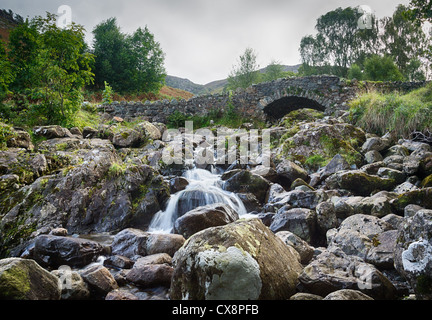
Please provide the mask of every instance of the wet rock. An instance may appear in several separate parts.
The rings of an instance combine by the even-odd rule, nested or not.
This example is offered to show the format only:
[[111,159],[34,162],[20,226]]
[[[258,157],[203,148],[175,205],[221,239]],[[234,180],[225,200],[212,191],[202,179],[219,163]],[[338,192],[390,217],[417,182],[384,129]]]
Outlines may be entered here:
[[141,256],[145,256],[160,253],[166,253],[172,256],[183,244],[185,240],[181,235],[167,234],[155,234],[149,233],[136,229],[129,228],[122,231],[115,236],[112,245],[112,250],[113,254],[122,255],[131,259],[138,255]]
[[61,290],[59,284],[58,278],[42,268],[34,260],[17,258],[9,258],[0,260],[0,299],[5,300],[59,300],[61,296]]
[[88,285],[91,292],[91,295],[95,298],[104,298],[109,292],[118,288],[118,285],[114,278],[111,274],[108,269],[101,265],[92,265],[88,267],[79,271],[81,276]]
[[176,254],[173,261],[175,269],[171,286],[171,299],[207,300],[216,299],[232,300],[261,299],[287,299],[294,294],[298,275],[301,270],[301,266],[296,257],[288,247],[266,227],[262,223],[258,218],[253,220],[241,220],[225,226],[206,229],[192,236],[187,242]]
[[169,255],[165,253],[159,253],[140,258],[135,262],[134,267],[137,267],[141,265],[158,264],[164,264],[171,265],[172,263],[172,257]]
[[228,191],[240,193],[252,193],[261,203],[265,202],[270,183],[260,175],[254,174],[246,170],[242,170],[235,174],[226,181],[224,185],[224,189]]
[[171,194],[174,194],[183,190],[189,185],[189,183],[187,179],[182,177],[176,177],[170,180],[170,190]]
[[59,279],[61,286],[61,300],[86,300],[90,298],[90,291],[87,284],[80,275],[77,271],[73,271],[67,267],[63,266],[57,270],[50,272]]
[[41,235],[35,239],[34,259],[43,266],[57,268],[63,265],[66,265],[74,267],[83,267],[93,262],[101,255],[107,252],[106,248],[96,242],[79,238],[52,236],[54,235]]
[[106,295],[105,300],[110,301],[128,301],[139,300],[139,298],[130,292],[123,290],[122,290],[117,289],[110,292]]
[[174,226],[175,233],[181,234],[186,239],[192,235],[206,228],[225,225],[238,220],[239,216],[230,206],[220,203],[204,206],[188,212],[176,220]]
[[174,234],[149,234],[147,242],[147,252],[146,250],[147,255],[152,255],[160,253],[165,253],[171,256],[171,257],[182,247],[186,240],[182,235]]
[[135,265],[132,269],[127,275],[126,279],[131,282],[135,284],[144,288],[150,288],[160,286],[170,287],[171,280],[174,270],[172,267],[164,264],[140,264]]
[[115,236],[112,243],[112,255],[121,255],[131,259],[132,258],[137,255],[145,256],[147,253],[147,243],[148,233],[138,229],[128,228],[123,230],[116,235]]
[[132,260],[126,257],[118,255],[114,255],[105,259],[103,265],[107,267],[123,269],[130,269],[133,267],[134,263]]

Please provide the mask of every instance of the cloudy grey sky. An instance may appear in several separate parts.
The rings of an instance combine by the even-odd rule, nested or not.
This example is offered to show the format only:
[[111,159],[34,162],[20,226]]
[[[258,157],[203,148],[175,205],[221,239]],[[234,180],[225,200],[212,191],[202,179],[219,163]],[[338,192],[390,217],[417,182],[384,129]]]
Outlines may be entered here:
[[230,0],[107,0],[103,1],[85,0],[0,0],[0,8],[10,9],[24,17],[33,17],[37,15],[45,15],[45,11],[56,13],[60,5],[69,5],[72,9],[72,20],[85,26],[88,34],[87,39],[90,44],[92,40],[91,32],[98,23],[111,17],[116,17],[123,32],[130,33],[141,27],[147,26],[161,44],[162,48],[166,55],[165,64],[168,74],[190,79],[194,83],[205,84],[212,81],[226,78],[238,58],[248,46],[257,51],[259,67],[265,67],[273,58],[284,64],[293,65],[300,63],[298,50],[301,38],[308,34],[313,34],[317,18],[329,11],[341,7],[368,5],[379,18],[392,15],[398,4],[408,4],[410,0]]

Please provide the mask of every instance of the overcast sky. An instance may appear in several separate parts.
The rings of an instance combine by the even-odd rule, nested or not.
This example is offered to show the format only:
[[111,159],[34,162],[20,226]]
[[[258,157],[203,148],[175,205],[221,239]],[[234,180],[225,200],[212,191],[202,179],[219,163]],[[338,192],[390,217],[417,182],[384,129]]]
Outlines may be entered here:
[[37,15],[45,15],[46,11],[56,13],[60,5],[69,5],[72,10],[72,18],[74,22],[84,25],[87,31],[87,40],[91,44],[92,39],[91,32],[96,25],[111,17],[116,17],[123,32],[131,33],[139,27],[147,26],[160,43],[166,55],[165,66],[168,74],[190,79],[194,83],[205,84],[212,81],[226,78],[239,57],[248,46],[257,52],[259,67],[265,67],[274,59],[288,65],[295,65],[301,63],[298,51],[301,38],[306,35],[315,33],[314,28],[317,18],[329,11],[342,7],[368,5],[379,18],[392,15],[398,4],[408,4],[410,0],[326,0],[173,0],[107,0],[103,1],[89,0],[0,0],[0,8],[10,9],[24,17],[33,17]]

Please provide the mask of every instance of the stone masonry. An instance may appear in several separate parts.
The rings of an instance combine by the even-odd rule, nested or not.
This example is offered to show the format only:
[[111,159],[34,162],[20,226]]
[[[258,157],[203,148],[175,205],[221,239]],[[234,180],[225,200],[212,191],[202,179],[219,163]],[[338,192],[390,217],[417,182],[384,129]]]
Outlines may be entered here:
[[426,82],[360,82],[355,80],[351,81],[334,76],[311,76],[309,77],[291,77],[254,85],[246,89],[239,89],[234,92],[193,97],[189,100],[166,100],[151,102],[115,102],[109,105],[102,105],[98,107],[100,113],[107,113],[111,116],[116,116],[131,120],[135,118],[142,118],[149,121],[165,123],[170,115],[177,111],[187,115],[204,115],[215,109],[225,112],[229,108],[233,108],[244,116],[268,121],[277,120],[291,111],[303,108],[310,108],[324,111],[326,115],[334,114],[339,111],[349,109],[348,102],[353,99],[360,93],[372,90],[385,91],[399,91],[406,92],[424,86]]

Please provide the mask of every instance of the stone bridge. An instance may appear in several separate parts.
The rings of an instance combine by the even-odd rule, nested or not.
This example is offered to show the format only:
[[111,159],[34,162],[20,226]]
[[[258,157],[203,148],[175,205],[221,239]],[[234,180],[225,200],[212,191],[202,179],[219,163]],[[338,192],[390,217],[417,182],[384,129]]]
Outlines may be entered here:
[[109,105],[99,105],[99,111],[114,116],[118,116],[127,120],[131,120],[138,117],[153,122],[166,122],[169,116],[177,111],[187,115],[204,115],[213,110],[217,109],[224,112],[229,108],[233,108],[244,116],[250,118],[256,118],[271,122],[281,118],[292,111],[303,108],[309,108],[322,111],[327,115],[332,115],[341,110],[349,109],[348,102],[353,99],[360,93],[375,90],[384,92],[393,91],[406,92],[424,86],[426,82],[362,82],[345,80],[335,76],[312,76],[308,77],[291,77],[254,85],[246,89],[239,89],[234,92],[228,93],[193,97],[189,100],[167,100],[151,102],[115,102]]

